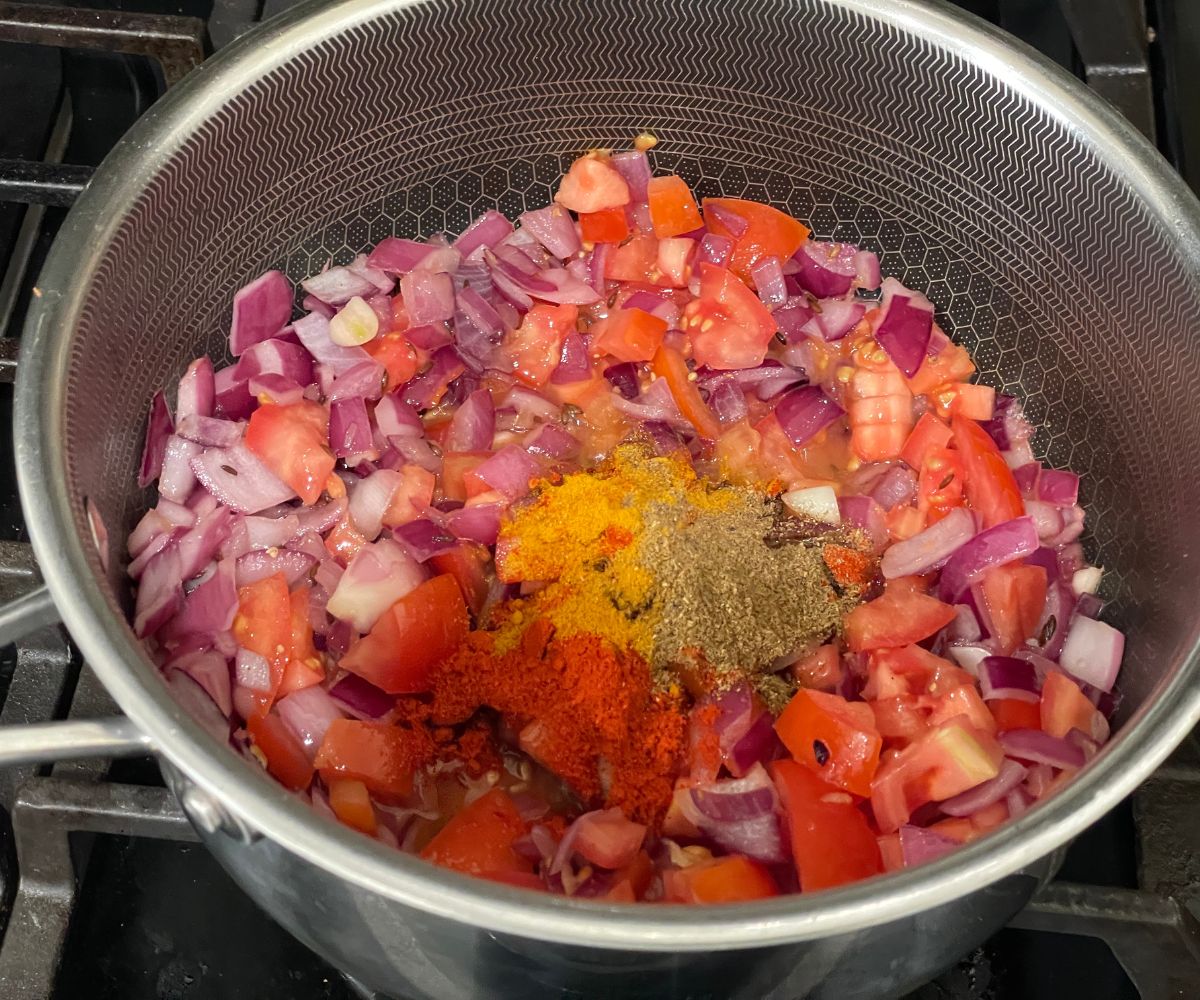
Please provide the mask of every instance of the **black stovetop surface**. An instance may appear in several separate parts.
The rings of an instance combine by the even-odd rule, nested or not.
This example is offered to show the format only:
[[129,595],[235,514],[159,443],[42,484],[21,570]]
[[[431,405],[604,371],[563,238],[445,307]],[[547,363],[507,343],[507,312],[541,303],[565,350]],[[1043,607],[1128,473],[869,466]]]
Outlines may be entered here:
[[[83,875],[55,993],[55,1000],[259,1000],[273,998],[338,1000],[357,996],[335,970],[289,936],[245,897],[209,854],[195,844],[131,837],[95,836]],[[39,159],[53,130],[61,93],[69,92],[73,120],[62,161],[94,165],[157,95],[158,83],[148,63],[133,57],[71,52],[0,42],[0,94],[24,93],[19,107],[0,108],[0,158]],[[1009,929],[1003,931],[909,1000],[1071,1000],[1137,1000],[1139,994],[1105,944],[1092,938]],[[1179,32],[1153,49],[1155,95],[1161,148],[1186,175],[1200,165],[1186,162],[1200,132],[1200,91],[1191,75],[1171,65],[1172,50],[1200,51],[1198,0],[1161,0],[1150,4],[1150,23]],[[1137,888],[1137,841],[1130,802],[1125,802],[1076,841],[1070,849],[1060,878],[1085,884]],[[1077,74],[1083,68],[1056,0],[960,0],[960,5],[1011,30]],[[242,20],[252,20],[263,9],[256,1],[214,0],[101,0],[88,6],[196,16],[208,21],[211,41],[222,44]],[[0,541],[26,541],[17,504],[10,437],[0,434]],[[34,242],[27,273],[34,276],[66,210],[47,209]],[[0,203],[0,265],[9,255],[24,209]],[[137,784],[159,781],[150,764],[116,764],[113,777]],[[17,338],[31,283],[28,279],[1,334]],[[0,383],[0,414],[11,414],[12,385]],[[14,662],[6,650],[0,657],[0,691]],[[1091,0],[1092,15],[1100,19],[1107,4],[1126,0]],[[269,12],[287,5],[265,0]],[[1195,31],[1187,48],[1185,29]]]

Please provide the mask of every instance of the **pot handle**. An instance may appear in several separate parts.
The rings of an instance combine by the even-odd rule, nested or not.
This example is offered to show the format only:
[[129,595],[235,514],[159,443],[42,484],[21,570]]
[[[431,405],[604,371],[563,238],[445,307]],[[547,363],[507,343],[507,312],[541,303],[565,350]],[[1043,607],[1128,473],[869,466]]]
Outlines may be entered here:
[[42,627],[58,623],[61,619],[47,587],[42,585],[8,604],[0,607],[0,647],[7,645]]
[[156,753],[156,748],[150,737],[139,730],[129,718],[118,716],[104,719],[76,720],[0,727],[0,767],[34,763],[49,763],[67,759],[141,756]]

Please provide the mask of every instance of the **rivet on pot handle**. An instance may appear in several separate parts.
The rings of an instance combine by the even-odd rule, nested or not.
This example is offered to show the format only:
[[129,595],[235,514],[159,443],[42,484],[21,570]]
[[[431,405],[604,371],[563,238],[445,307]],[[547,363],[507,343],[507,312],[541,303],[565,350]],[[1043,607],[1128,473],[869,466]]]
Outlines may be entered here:
[[212,795],[195,785],[189,783],[177,793],[182,807],[189,820],[202,832],[211,835],[219,832],[245,844],[253,843],[261,838],[261,834],[251,828],[230,812]]

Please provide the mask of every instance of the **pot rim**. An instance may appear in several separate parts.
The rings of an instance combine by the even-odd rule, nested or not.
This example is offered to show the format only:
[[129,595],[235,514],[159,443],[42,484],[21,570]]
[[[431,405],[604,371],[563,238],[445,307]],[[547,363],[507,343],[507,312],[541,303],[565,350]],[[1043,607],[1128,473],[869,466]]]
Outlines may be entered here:
[[[448,871],[382,845],[320,815],[232,752],[215,752],[215,741],[175,703],[165,685],[148,680],[155,668],[99,586],[97,556],[76,527],[61,450],[69,339],[55,333],[73,327],[88,288],[77,276],[88,272],[164,157],[182,145],[213,111],[277,66],[326,37],[422,0],[311,0],[248,34],[197,69],[146,113],[108,156],[64,223],[39,280],[41,294],[30,306],[18,374],[14,429],[19,489],[38,563],[66,625],[112,696],[180,771],[249,826],[288,850],[362,888],[438,917],[537,940],[639,951],[704,951],[766,946],[851,932],[944,904],[1026,867],[1079,833],[1133,790],[1200,721],[1200,684],[1195,683],[1200,643],[1194,645],[1117,735],[1065,790],[985,837],[930,864],[822,893],[704,908],[595,903],[528,892]],[[1012,88],[1072,129],[1097,157],[1123,176],[1174,237],[1180,256],[1200,262],[1200,205],[1154,148],[1110,107],[1049,61],[975,18],[949,7],[902,0],[822,0],[926,40]]]

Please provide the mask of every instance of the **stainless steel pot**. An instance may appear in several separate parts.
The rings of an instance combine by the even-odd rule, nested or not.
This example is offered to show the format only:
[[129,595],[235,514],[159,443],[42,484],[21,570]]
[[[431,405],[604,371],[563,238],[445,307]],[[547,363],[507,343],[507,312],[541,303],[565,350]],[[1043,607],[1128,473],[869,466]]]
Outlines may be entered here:
[[[908,0],[588,0],[352,0],[329,7],[310,4],[263,27],[193,73],[145,116],[108,159],[65,223],[43,274],[22,347],[15,429],[22,501],[49,592],[76,640],[131,722],[67,732],[79,753],[158,749],[169,781],[207,843],[252,896],[303,941],[371,986],[411,997],[890,997],[925,979],[1000,927],[1054,868],[1053,852],[1133,789],[1200,718],[1194,588],[1197,536],[1191,505],[1200,493],[1200,411],[1189,399],[1200,372],[1200,208],[1154,151],[1118,116],[1059,71],[975,20]],[[776,201],[826,235],[881,249],[885,271],[930,294],[956,337],[971,345],[987,382],[1026,397],[1043,456],[1084,472],[1094,557],[1109,568],[1111,614],[1130,634],[1117,736],[1064,792],[975,844],[928,866],[831,892],[726,908],[613,906],[534,895],[432,868],[325,820],[205,732],[177,706],[128,627],[121,540],[149,498],[132,488],[146,400],[200,351],[222,355],[232,290],[271,265],[299,277],[387,235],[456,231],[485,206],[513,213],[547,201],[557,174],[584,147],[624,144],[645,128],[659,135],[658,165],[680,171],[700,191]],[[45,753],[45,730],[4,732],[5,760]],[[88,499],[109,527],[104,570],[86,520]]]

